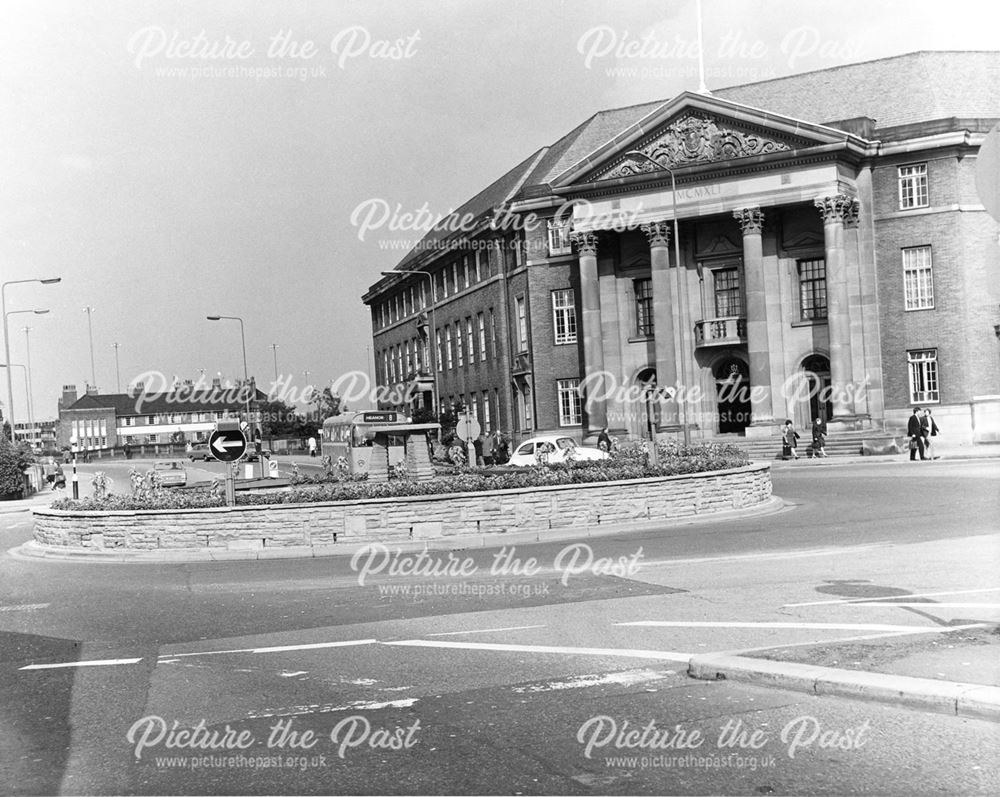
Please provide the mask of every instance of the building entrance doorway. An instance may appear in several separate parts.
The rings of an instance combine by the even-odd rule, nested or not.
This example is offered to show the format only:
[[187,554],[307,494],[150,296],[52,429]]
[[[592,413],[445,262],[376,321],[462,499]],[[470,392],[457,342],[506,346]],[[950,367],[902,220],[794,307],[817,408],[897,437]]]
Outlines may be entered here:
[[801,365],[808,384],[809,408],[809,422],[817,418],[825,422],[831,419],[833,415],[831,396],[830,364],[828,358],[822,355],[817,354],[807,357]]
[[747,364],[734,356],[720,361],[713,370],[717,390],[718,434],[744,434],[751,420],[750,385]]

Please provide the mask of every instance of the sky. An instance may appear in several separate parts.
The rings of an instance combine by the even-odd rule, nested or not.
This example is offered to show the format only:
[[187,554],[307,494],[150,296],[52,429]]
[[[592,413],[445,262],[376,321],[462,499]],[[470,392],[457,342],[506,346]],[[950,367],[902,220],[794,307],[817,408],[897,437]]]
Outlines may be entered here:
[[[324,385],[351,371],[370,371],[371,321],[360,296],[424,233],[398,221],[405,214],[445,215],[535,151],[553,142],[599,110],[658,100],[697,88],[697,1],[507,0],[220,2],[0,0],[0,282],[61,277],[59,285],[19,284],[6,287],[11,362],[30,365],[34,418],[52,420],[63,385],[92,383],[107,394],[141,379],[237,379],[244,373],[239,322],[206,320],[207,314],[242,317],[249,373],[267,390],[276,372],[294,390]],[[704,63],[709,90],[919,50],[996,50],[991,3],[968,3],[961,14],[943,13],[939,0],[813,2],[702,0]],[[13,368],[14,420],[27,419],[24,369]],[[0,376],[4,416],[8,418],[5,376]]]

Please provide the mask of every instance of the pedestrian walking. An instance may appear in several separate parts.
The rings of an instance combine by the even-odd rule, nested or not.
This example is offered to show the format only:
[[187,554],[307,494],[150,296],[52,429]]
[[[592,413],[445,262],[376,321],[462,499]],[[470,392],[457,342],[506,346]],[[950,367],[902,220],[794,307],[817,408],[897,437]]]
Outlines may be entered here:
[[494,465],[505,465],[509,458],[509,447],[507,441],[499,430],[495,430],[493,434],[490,438],[490,456]]
[[914,407],[907,425],[907,434],[909,438],[910,460],[914,461],[919,450],[920,460],[926,460],[921,419],[921,411],[919,407]]
[[317,442],[314,436],[310,436],[307,441],[307,445],[310,457],[315,457],[317,454]]
[[931,451],[931,437],[936,437],[940,430],[932,416],[932,411],[929,409],[925,409],[921,421],[921,432],[923,439],[925,452],[929,459],[938,459],[940,456],[934,456]]
[[606,452],[610,452],[612,446],[612,442],[607,425],[601,431],[597,439],[597,444],[599,449]]
[[782,435],[783,440],[782,457],[785,461],[791,457],[797,460],[799,457],[797,453],[797,441],[800,435],[795,431],[791,420],[786,420]]
[[812,427],[812,449],[814,457],[826,457],[825,446],[825,440],[827,433],[827,427],[824,421],[817,417],[814,420]]

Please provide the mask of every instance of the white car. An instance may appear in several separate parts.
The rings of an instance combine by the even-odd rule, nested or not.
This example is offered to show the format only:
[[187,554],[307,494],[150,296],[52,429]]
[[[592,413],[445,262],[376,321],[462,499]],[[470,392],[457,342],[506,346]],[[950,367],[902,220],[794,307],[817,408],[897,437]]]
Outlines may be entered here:
[[566,436],[552,435],[544,435],[529,439],[519,444],[510,458],[508,464],[518,466],[533,466],[546,463],[551,464],[569,461],[595,460],[606,459],[609,455],[600,449],[582,446],[578,445],[574,439]]

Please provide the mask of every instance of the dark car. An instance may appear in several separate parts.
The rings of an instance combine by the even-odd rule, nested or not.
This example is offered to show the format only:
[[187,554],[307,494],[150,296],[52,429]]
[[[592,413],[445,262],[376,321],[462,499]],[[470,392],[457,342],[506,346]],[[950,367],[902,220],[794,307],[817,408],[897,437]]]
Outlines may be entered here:
[[194,443],[186,456],[193,462],[197,460],[201,460],[204,461],[214,459],[214,457],[211,452],[208,443]]

